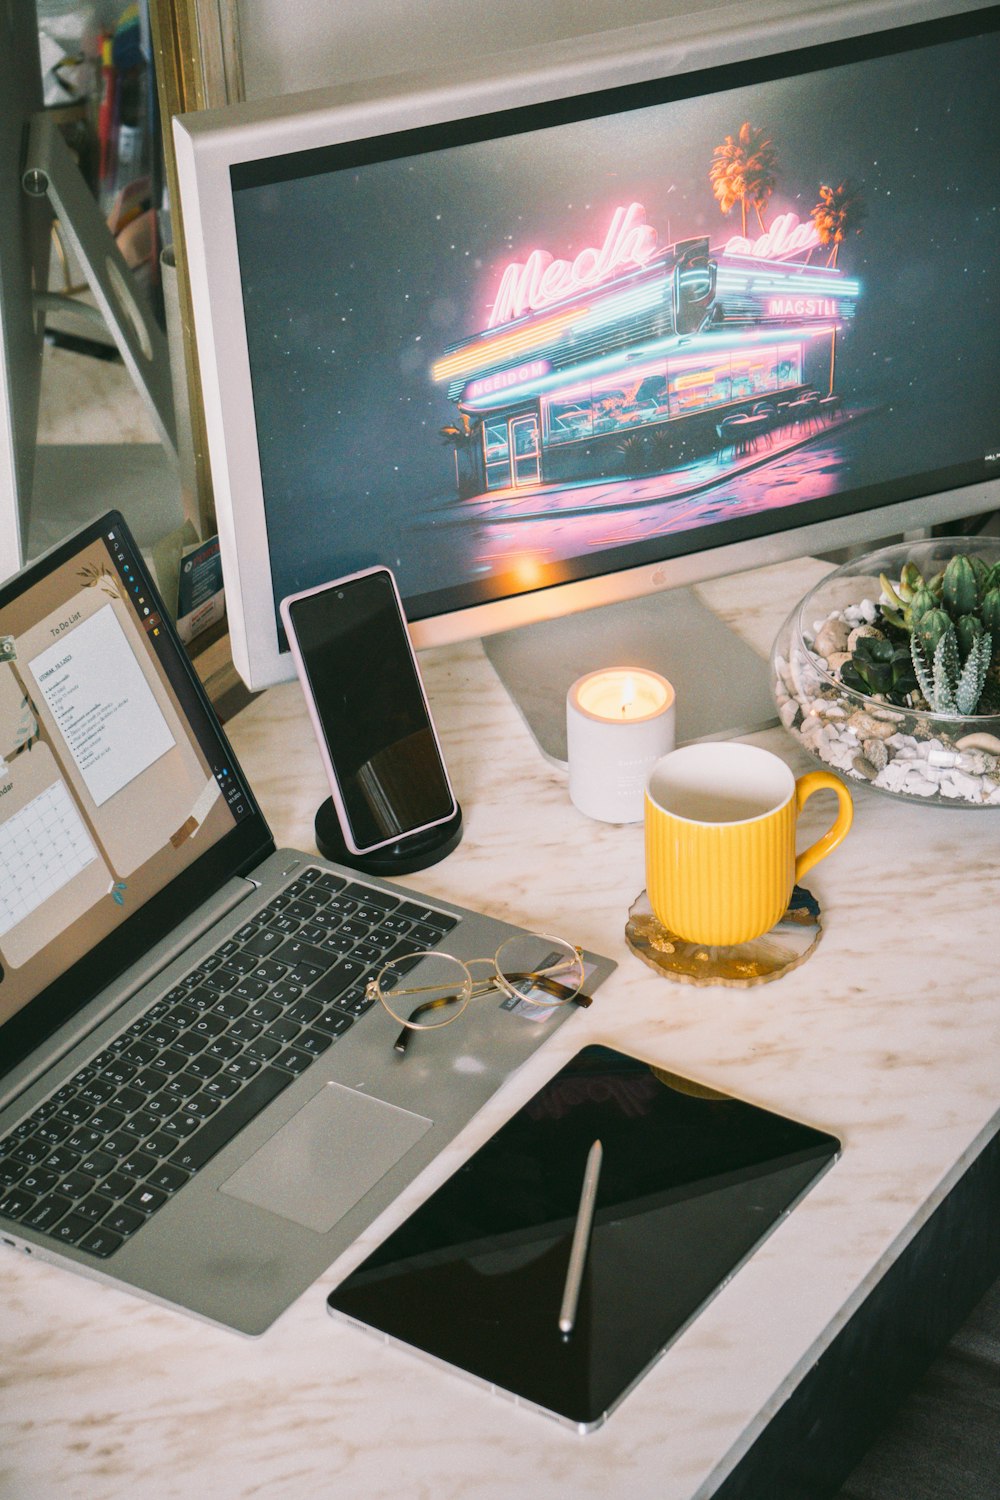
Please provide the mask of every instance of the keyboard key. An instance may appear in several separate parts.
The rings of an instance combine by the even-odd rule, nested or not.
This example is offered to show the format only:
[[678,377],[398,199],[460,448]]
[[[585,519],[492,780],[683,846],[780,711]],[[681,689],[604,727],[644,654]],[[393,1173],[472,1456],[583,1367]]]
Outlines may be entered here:
[[247,1001],[231,996],[227,996],[217,1002],[212,1013],[228,1020],[235,1019],[244,1013],[248,1007]]
[[134,1190],[125,1201],[125,1207],[135,1210],[148,1217],[164,1204],[167,1199],[167,1193],[152,1187],[147,1183]]
[[172,1194],[190,1180],[190,1173],[170,1164],[165,1164],[156,1169],[150,1176],[148,1180],[150,1186],[154,1187],[166,1194]]
[[258,1072],[260,1065],[254,1059],[249,1057],[245,1053],[229,1061],[223,1070],[226,1077],[243,1081],[251,1078]]
[[101,1225],[94,1229],[79,1243],[81,1249],[90,1253],[99,1258],[107,1258],[120,1248],[124,1238]]
[[80,1170],[96,1178],[100,1178],[105,1176],[114,1169],[117,1164],[115,1158],[109,1153],[102,1151],[96,1151],[84,1154],[79,1163]]
[[189,1030],[181,1034],[175,1045],[175,1051],[181,1055],[184,1061],[182,1065],[187,1068],[188,1060],[202,1051],[210,1038],[206,1035],[196,1030],[196,1023]]
[[299,1025],[285,1016],[275,1021],[267,1028],[265,1035],[285,1045],[294,1039],[301,1029]]
[[219,1071],[222,1065],[221,1060],[214,1057],[203,1054],[191,1059],[186,1072],[203,1080],[212,1076]]
[[338,892],[344,889],[347,883],[343,877],[324,871],[317,876],[314,882],[315,886],[326,891]]
[[208,1056],[218,1059],[224,1063],[236,1056],[242,1048],[240,1042],[227,1036],[222,1036],[213,1041],[206,1050]]
[[314,1029],[324,1032],[332,1037],[341,1035],[348,1030],[353,1023],[353,1018],[332,1007],[315,1019]]
[[218,994],[227,994],[238,981],[240,977],[236,970],[228,967],[223,967],[208,975],[202,982],[201,986]]
[[114,1100],[114,1106],[128,1114],[132,1114],[138,1109],[144,1106],[147,1101],[145,1095],[133,1089],[127,1087],[120,1090]]
[[363,977],[367,971],[368,966],[360,961],[347,958],[340,961],[312,986],[309,992],[309,998],[327,1003],[336,999],[341,993]]
[[267,999],[260,999],[247,1011],[247,1018],[258,1023],[265,1024],[278,1018],[281,1013],[281,1006],[273,1000]]
[[286,940],[285,935],[270,928],[263,928],[243,943],[244,949],[250,953],[264,957],[274,952]]
[[124,1050],[122,1055],[126,1060],[142,1066],[150,1064],[157,1055],[157,1048],[144,1041],[132,1041]]
[[80,1155],[64,1146],[60,1146],[51,1152],[44,1162],[47,1168],[60,1174],[74,1170],[79,1165]]
[[28,1213],[35,1204],[36,1200],[34,1195],[15,1188],[0,1199],[0,1215],[15,1220],[21,1219],[24,1214]]
[[89,1223],[99,1222],[113,1205],[111,1197],[96,1193],[77,1203],[73,1214]]
[[273,984],[285,977],[287,970],[286,966],[273,959],[263,959],[252,972],[252,979],[264,981],[268,984]]
[[81,1091],[81,1097],[96,1105],[105,1104],[117,1090],[112,1081],[103,1076],[99,1076],[92,1079]]
[[102,1144],[106,1132],[102,1130],[93,1130],[88,1127],[79,1128],[69,1137],[65,1143],[66,1148],[81,1154],[96,1149]]
[[26,1213],[21,1216],[21,1221],[24,1226],[43,1231],[48,1230],[72,1208],[72,1201],[67,1197],[55,1193],[42,1198]]
[[79,1172],[73,1172],[64,1177],[59,1186],[60,1192],[71,1199],[76,1200],[87,1197],[96,1186],[96,1180],[92,1177]]
[[244,977],[233,991],[233,995],[248,1002],[255,1002],[265,995],[267,990],[267,985],[265,981],[251,977]]
[[[368,1012],[378,1002],[376,998],[368,996],[364,989],[349,992],[337,1001],[337,1007],[353,1019],[358,1018]],[[320,1021],[315,1024],[320,1025]]]
[[[132,1180],[144,1179],[157,1165],[156,1159],[148,1153],[143,1151],[136,1151],[116,1164],[118,1173]],[[166,1132],[169,1127],[169,1121],[163,1127]]]
[[69,1213],[50,1233],[57,1242],[75,1244],[91,1229],[91,1221],[77,1213]]
[[265,1036],[262,1036],[250,1042],[245,1049],[245,1056],[260,1061],[267,1061],[274,1057],[282,1048],[282,1044]]
[[199,1094],[187,1101],[185,1108],[185,1114],[201,1119],[207,1119],[220,1107],[221,1101],[209,1095]]
[[[55,1118],[50,1118],[49,1120],[41,1123],[35,1133],[39,1139],[45,1140],[54,1145],[63,1141],[71,1132],[73,1128],[70,1124],[60,1121]],[[109,1085],[113,1093],[114,1087]]]
[[33,1136],[23,1140],[19,1140],[14,1143],[10,1152],[11,1156],[30,1166],[41,1163],[50,1154],[51,1148],[49,1143]]
[[55,1188],[59,1180],[59,1174],[44,1167],[36,1167],[28,1169],[18,1185],[22,1191],[38,1195],[49,1193]]
[[239,1081],[235,1079],[226,1077],[223,1073],[205,1083],[203,1091],[213,1097],[217,1097],[221,1099],[228,1099],[239,1090]]
[[315,967],[320,974],[329,967],[329,955],[318,945],[302,942],[295,938],[287,938],[276,954],[280,961],[288,966],[290,976],[305,966]]
[[318,999],[305,998],[298,1001],[287,1009],[283,1018],[297,1024],[306,1025],[310,1023],[320,1014],[324,1007]]
[[315,1029],[304,1033],[298,1038],[295,1045],[297,1049],[307,1053],[314,1057],[320,1055],[327,1050],[332,1043],[333,1037],[326,1033]]
[[398,898],[382,890],[355,882],[346,885],[342,894],[355,900],[377,906],[385,910],[393,910],[401,904]]
[[281,981],[271,987],[269,994],[270,999],[282,1006],[286,1006],[299,999],[303,992],[303,987],[299,985],[294,985],[285,981]]
[[126,1238],[145,1224],[146,1216],[135,1209],[122,1206],[117,1206],[106,1218],[103,1222],[101,1228]]
[[[6,1157],[0,1163],[0,1189],[14,1185],[29,1170],[28,1166],[12,1157]],[[299,1028],[294,1028],[296,1032]]]
[[306,1070],[315,1059],[309,1054],[294,1047],[289,1047],[274,1060],[274,1066],[284,1069],[293,1076],[298,1076]]
[[193,1171],[201,1167],[224,1146],[274,1098],[291,1082],[289,1074],[270,1067],[262,1070],[210,1120],[204,1123],[198,1132],[182,1145],[172,1159],[172,1164]]
[[259,1036],[263,1028],[262,1022],[243,1017],[231,1024],[228,1033],[229,1037],[233,1038],[245,1044]]
[[116,1171],[109,1174],[99,1186],[100,1193],[114,1200],[122,1200],[133,1188],[135,1179],[127,1176],[122,1173]]
[[118,1129],[125,1120],[124,1112],[108,1107],[100,1107],[88,1122],[88,1128],[92,1130],[99,1130],[106,1133]]

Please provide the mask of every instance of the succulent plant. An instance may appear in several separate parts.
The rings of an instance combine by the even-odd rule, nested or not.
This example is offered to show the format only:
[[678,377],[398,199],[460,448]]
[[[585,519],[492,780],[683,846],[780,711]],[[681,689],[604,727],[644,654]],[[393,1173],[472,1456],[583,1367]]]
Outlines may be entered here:
[[858,640],[850,660],[844,663],[840,672],[841,681],[847,686],[866,695],[880,696],[897,705],[905,705],[908,695],[916,691],[918,683],[915,675],[909,648],[878,636],[864,636]]
[[857,640],[850,659],[841,666],[841,681],[858,691],[883,696],[893,703],[906,703],[906,695],[921,692],[933,711],[963,713],[996,712],[1000,701],[1000,562],[991,567],[975,554],[956,554],[942,571],[926,581],[914,563],[905,563],[896,582],[881,574],[880,611],[889,640],[877,648],[868,640]]
[[932,710],[936,712],[969,715],[978,707],[992,658],[992,642],[990,634],[981,628],[973,636],[973,642],[963,662],[957,628],[949,622],[948,628],[940,635],[932,655],[926,650],[919,632],[910,637],[913,667],[919,685]]

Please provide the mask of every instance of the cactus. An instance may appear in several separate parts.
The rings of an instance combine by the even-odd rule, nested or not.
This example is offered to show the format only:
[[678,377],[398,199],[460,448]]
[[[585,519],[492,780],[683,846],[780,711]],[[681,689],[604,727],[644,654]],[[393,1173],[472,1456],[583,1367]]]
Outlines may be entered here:
[[950,560],[944,572],[942,590],[942,603],[952,619],[973,613],[979,605],[979,580],[971,558],[961,553]]
[[912,663],[920,688],[933,711],[942,713],[971,715],[978,704],[986,681],[992,655],[992,646],[990,634],[982,629],[976,636],[963,664],[960,653],[958,632],[951,623],[941,635],[931,655],[926,649],[920,634],[916,632],[911,638]]
[[913,634],[913,638],[918,639],[925,655],[928,660],[932,659],[939,643],[942,638],[952,626],[951,619],[944,609],[937,607],[924,614],[916,630]]

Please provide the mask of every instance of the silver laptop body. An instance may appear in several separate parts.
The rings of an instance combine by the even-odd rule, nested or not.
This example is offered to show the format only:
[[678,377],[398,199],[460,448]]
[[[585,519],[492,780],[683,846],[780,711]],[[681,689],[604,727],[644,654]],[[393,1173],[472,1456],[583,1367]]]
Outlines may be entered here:
[[[260,1334],[413,1180],[574,1007],[545,1009],[492,996],[470,1008],[457,1025],[418,1035],[404,1057],[393,1049],[398,1026],[380,1005],[364,1005],[364,979],[388,945],[443,948],[461,958],[487,957],[517,928],[295,851],[277,849],[120,516],[109,513],[0,589],[0,1243],[117,1283],[247,1334]],[[587,953],[590,992],[613,964]]]

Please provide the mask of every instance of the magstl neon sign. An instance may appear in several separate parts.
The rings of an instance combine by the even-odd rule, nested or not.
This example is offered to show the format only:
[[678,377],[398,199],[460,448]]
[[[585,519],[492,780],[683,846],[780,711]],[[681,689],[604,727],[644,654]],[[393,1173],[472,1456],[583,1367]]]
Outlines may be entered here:
[[496,327],[594,286],[630,266],[642,267],[654,256],[657,245],[656,230],[645,222],[645,209],[634,201],[626,208],[616,208],[602,246],[583,248],[572,261],[553,258],[546,250],[534,249],[524,262],[510,262],[503,272],[487,327]]
[[769,316],[798,317],[836,317],[839,310],[836,300],[829,298],[802,296],[774,296],[768,300],[767,311]]

